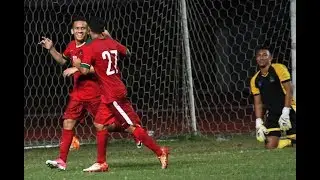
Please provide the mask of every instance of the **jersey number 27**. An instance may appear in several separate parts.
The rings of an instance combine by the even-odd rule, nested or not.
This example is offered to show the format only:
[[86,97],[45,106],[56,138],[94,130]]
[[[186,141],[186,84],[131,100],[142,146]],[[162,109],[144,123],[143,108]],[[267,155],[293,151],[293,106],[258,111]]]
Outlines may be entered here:
[[[108,51],[104,51],[102,52],[102,56],[103,60],[108,60],[108,63],[106,73],[108,75],[112,75],[116,73],[118,73],[117,63],[118,59],[118,51],[116,50],[112,50]],[[112,60],[112,56],[114,59],[114,65],[112,61]]]

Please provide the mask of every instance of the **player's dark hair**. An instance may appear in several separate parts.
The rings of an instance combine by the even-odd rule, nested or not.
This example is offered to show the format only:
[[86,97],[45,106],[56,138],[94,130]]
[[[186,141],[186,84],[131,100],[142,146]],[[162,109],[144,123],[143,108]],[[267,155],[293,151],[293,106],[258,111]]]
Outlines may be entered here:
[[72,27],[74,23],[74,22],[79,21],[87,21],[87,19],[85,17],[77,15],[76,15],[72,17]]
[[268,50],[270,53],[271,55],[270,47],[265,45],[261,45],[263,46],[258,46],[255,51],[255,55],[258,51],[263,50]]
[[105,23],[104,20],[101,19],[97,17],[91,17],[89,22],[88,24],[92,32],[99,34],[103,32],[104,32]]
[[256,52],[263,49],[264,50],[269,50],[269,47],[265,45],[261,45],[263,46],[259,46],[256,48]]

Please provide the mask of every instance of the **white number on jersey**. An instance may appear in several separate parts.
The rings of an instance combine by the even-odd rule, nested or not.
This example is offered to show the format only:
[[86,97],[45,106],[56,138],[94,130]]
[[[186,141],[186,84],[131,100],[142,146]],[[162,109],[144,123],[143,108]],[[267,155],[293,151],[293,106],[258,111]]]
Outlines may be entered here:
[[[116,73],[118,73],[117,65],[118,57],[118,51],[116,50],[109,50],[111,51],[106,51],[102,52],[102,57],[104,60],[108,60],[108,64],[106,72],[107,75],[112,75]],[[112,71],[112,62],[111,55],[113,55],[114,59],[114,66],[113,64],[114,69]]]

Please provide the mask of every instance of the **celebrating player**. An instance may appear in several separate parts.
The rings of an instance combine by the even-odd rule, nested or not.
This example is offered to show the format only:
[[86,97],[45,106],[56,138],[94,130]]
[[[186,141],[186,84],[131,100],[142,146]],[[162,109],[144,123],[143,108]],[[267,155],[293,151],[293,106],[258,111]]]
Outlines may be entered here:
[[[98,108],[101,101],[101,97],[100,88],[97,82],[97,78],[95,77],[93,68],[90,69],[90,74],[86,76],[82,75],[78,72],[78,68],[75,67],[75,63],[74,59],[82,57],[82,49],[86,43],[86,42],[90,40],[88,37],[88,27],[87,23],[85,19],[81,17],[77,17],[73,19],[72,26],[72,33],[75,39],[69,43],[66,49],[63,54],[60,53],[54,48],[53,43],[49,38],[43,37],[43,39],[40,43],[43,47],[49,50],[49,52],[52,56],[58,63],[62,65],[67,63],[67,61],[71,61],[73,67],[67,69],[63,72],[63,76],[69,76],[73,75],[73,80],[74,84],[73,89],[70,94],[70,98],[67,106],[64,113],[63,118],[63,126],[61,139],[60,146],[60,150],[59,157],[55,160],[47,160],[46,163],[49,167],[58,169],[65,170],[66,168],[67,157],[69,152],[69,148],[73,141],[73,140],[78,141],[74,137],[74,133],[73,129],[76,123],[76,120],[82,120],[86,114],[85,114],[87,110],[91,115],[95,116]],[[138,146],[142,144],[139,141],[135,140]],[[97,136],[97,141],[99,142],[100,136]],[[116,129],[108,129],[112,131]]]
[[[140,125],[140,118],[134,110],[130,102],[127,97],[127,91],[125,86],[121,79],[120,72],[117,63],[120,55],[129,56],[130,52],[127,48],[111,38],[103,36],[104,22],[97,18],[92,18],[89,23],[91,39],[94,39],[84,48],[82,62],[80,67],[78,67],[82,74],[88,74],[92,65],[94,67],[101,89],[102,97],[102,101],[99,107],[96,117],[95,122],[100,124],[102,126],[107,126],[113,123],[115,117],[116,122],[120,123],[125,129],[138,139],[147,147],[155,153],[160,161],[163,169],[167,168],[168,162],[168,156],[169,152],[167,147],[160,147],[147,133]],[[82,171],[93,172],[100,171],[108,166],[106,162],[106,146],[99,148],[97,162],[90,167]],[[107,144],[107,140],[103,142]]]
[[[258,141],[265,142],[265,147],[269,149],[278,148],[283,148],[290,145],[295,142],[296,136],[296,105],[292,95],[291,77],[286,67],[282,64],[277,64],[279,63],[271,64],[272,56],[267,48],[260,48],[256,54],[256,60],[260,70],[252,77],[250,84],[252,93],[254,97],[254,107],[256,119],[256,137]],[[286,134],[285,138],[281,139],[281,132]],[[263,122],[264,115],[266,115],[266,120]],[[266,113],[263,113],[265,108]]]

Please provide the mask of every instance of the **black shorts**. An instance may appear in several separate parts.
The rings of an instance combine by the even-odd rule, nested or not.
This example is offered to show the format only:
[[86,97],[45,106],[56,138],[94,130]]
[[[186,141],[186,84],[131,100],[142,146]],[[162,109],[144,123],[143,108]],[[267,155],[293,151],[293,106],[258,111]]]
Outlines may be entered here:
[[[269,133],[265,135],[268,136],[274,136],[281,137],[281,133],[280,128],[278,122],[281,115],[281,113],[273,113],[269,111],[267,114],[265,125],[265,126],[269,131]],[[290,112],[290,119],[292,127],[292,128],[287,131],[286,130],[286,135],[291,135],[296,134],[296,114],[295,110],[291,109]]]

